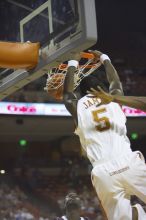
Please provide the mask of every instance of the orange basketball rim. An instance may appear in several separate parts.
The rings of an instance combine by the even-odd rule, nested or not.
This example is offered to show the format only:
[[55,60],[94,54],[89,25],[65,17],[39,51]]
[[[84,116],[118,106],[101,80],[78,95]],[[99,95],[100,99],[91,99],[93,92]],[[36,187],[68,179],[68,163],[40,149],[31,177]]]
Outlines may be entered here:
[[[48,73],[48,76],[46,84],[45,90],[56,99],[62,99],[63,86],[65,77],[67,72],[68,65],[64,63],[62,63],[58,66],[50,69]],[[74,85],[74,90],[78,87],[81,81],[84,77],[86,77],[92,73],[101,66],[101,63],[98,59],[95,63],[94,57],[95,58],[93,54],[91,53],[81,52],[81,57],[78,68],[77,68],[75,72]]]

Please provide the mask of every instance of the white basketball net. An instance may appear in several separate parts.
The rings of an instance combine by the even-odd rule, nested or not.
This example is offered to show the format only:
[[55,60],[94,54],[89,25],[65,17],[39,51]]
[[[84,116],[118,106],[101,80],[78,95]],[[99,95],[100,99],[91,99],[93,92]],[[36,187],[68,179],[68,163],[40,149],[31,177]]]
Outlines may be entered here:
[[[48,73],[48,79],[47,77],[46,87],[44,89],[47,91],[52,90],[56,90],[64,84],[65,77],[67,72],[67,68],[68,68],[66,64],[62,64],[57,67],[50,69]],[[99,60],[97,63],[93,64],[93,59],[88,59],[88,60],[85,64],[78,67],[75,72],[74,77],[74,90],[78,87],[80,83],[83,78],[88,76],[89,75],[101,66],[101,62]]]

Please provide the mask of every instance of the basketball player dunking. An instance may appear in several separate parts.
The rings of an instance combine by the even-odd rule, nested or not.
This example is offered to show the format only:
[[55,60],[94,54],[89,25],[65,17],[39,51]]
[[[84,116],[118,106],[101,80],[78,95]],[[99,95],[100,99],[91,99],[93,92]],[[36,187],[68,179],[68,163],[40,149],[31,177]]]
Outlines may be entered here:
[[[136,219],[145,220],[146,216],[145,212],[139,204],[137,204],[132,208],[130,201],[130,196],[135,195],[146,203],[146,166],[142,154],[138,151],[132,153],[129,140],[126,135],[126,118],[119,104],[113,102],[106,104],[105,102],[103,105],[99,97],[91,97],[87,92],[90,88],[97,89],[98,85],[102,87],[101,82],[99,82],[95,76],[91,75],[83,79],[80,84],[81,97],[78,100],[73,91],[74,87],[74,73],[78,65],[78,57],[68,62],[68,69],[65,80],[64,87],[64,102],[66,107],[72,115],[76,125],[76,129],[75,133],[79,136],[82,147],[93,166],[93,169],[91,175],[92,179],[92,183],[96,191],[106,215],[107,219],[112,220],[132,220]],[[122,86],[119,77],[108,56],[98,51],[91,51],[95,56],[95,60],[100,57],[100,60],[104,66],[109,84],[110,84],[109,89],[110,94],[114,94],[119,96],[123,95]]]

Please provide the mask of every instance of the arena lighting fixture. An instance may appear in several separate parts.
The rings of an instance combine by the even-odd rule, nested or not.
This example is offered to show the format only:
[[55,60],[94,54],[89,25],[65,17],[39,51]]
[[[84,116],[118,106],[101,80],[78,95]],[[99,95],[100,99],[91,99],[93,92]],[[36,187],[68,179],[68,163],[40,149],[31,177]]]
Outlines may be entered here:
[[132,133],[131,134],[131,139],[133,140],[137,140],[138,138],[138,133],[134,132]]
[[5,170],[0,170],[0,174],[5,174]]
[[23,139],[21,139],[19,140],[19,144],[21,147],[25,147],[27,144],[27,140]]

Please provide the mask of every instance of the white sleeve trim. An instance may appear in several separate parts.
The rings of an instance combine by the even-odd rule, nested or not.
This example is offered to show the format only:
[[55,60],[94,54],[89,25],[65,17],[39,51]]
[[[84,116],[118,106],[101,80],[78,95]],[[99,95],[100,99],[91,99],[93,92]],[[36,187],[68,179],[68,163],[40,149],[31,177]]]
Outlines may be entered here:
[[111,61],[109,57],[105,54],[102,54],[100,57],[100,62],[103,64],[105,60],[107,60]]
[[77,68],[79,64],[80,63],[76,60],[69,60],[68,63],[68,67],[73,66]]

